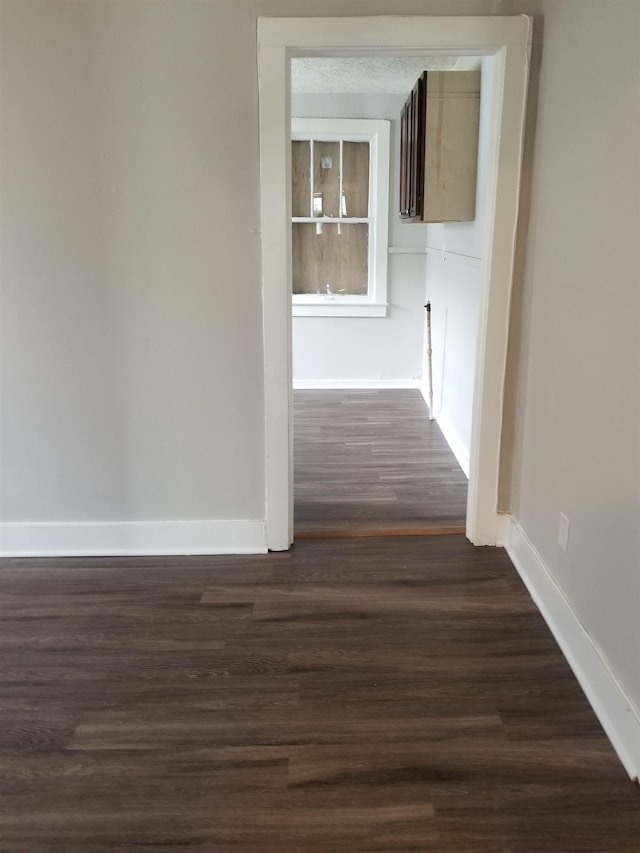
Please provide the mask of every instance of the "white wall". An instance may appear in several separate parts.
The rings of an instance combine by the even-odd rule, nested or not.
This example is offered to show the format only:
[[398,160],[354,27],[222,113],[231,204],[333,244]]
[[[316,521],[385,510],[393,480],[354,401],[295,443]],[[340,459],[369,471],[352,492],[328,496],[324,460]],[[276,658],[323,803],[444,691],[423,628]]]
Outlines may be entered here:
[[[566,1],[545,3],[544,47],[534,155],[533,198],[527,252],[521,362],[512,506],[531,559],[537,556],[631,705],[626,716],[640,718],[640,289],[637,278],[640,267],[640,114],[638,109],[640,6],[637,2]],[[569,550],[564,554],[557,541],[560,511],[570,519]],[[640,731],[637,727],[636,766],[640,770]],[[606,62],[595,62],[593,57],[606,55]]]
[[[425,257],[424,253],[425,225],[410,230],[399,222],[398,211],[399,163],[399,117],[405,98],[401,95],[354,95],[292,94],[292,116],[303,118],[360,118],[391,120],[390,166],[389,246],[388,291],[389,310],[385,318],[293,317],[293,377],[297,386],[332,385],[344,383],[361,383],[369,386],[382,382],[415,383],[422,371]],[[392,253],[396,247],[415,249],[416,254]]]
[[[431,302],[434,410],[437,421],[468,477],[469,471],[477,332],[481,295],[481,271],[488,199],[486,189],[488,163],[491,155],[489,142],[493,109],[492,94],[494,74],[494,59],[483,57],[481,72],[481,103],[478,154],[478,171],[475,220],[468,222],[457,222],[427,225],[426,297]],[[426,367],[423,372],[423,393],[428,393]]]
[[[249,520],[259,528],[264,519],[264,439],[256,47],[256,21],[258,14],[378,14],[390,11],[386,0],[323,0],[303,5],[295,0],[120,2],[57,0],[3,0],[1,12],[2,135],[0,149],[1,284],[2,288],[0,452],[0,549],[3,553],[44,550],[51,534],[60,550],[127,549],[133,539],[140,549],[156,547],[155,535],[144,524],[178,525]],[[392,11],[440,14],[496,12],[495,3],[481,0],[397,0]],[[500,12],[535,8],[538,0],[504,0]],[[407,258],[392,259],[392,275],[402,275]],[[189,548],[216,548],[211,537],[203,544],[198,534]],[[184,548],[192,528],[184,529],[176,548]],[[397,372],[412,376],[420,369],[406,366]],[[234,547],[233,530],[225,545]]]
[[[0,502],[3,523],[49,523],[178,521],[264,518],[259,220],[255,48],[255,22],[240,20],[229,5],[204,3],[35,2],[2,3],[2,443]],[[4,528],[4,548],[10,550],[16,530]],[[228,86],[228,67],[234,67],[234,86]],[[64,529],[72,541],[77,529]]]

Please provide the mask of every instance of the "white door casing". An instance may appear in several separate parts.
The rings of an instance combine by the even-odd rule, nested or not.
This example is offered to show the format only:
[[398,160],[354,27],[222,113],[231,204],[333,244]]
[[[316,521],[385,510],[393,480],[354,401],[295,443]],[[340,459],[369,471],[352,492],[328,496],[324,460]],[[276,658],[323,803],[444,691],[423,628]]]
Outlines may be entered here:
[[290,58],[296,56],[385,55],[399,56],[448,55],[493,57],[495,65],[490,156],[487,179],[488,207],[481,274],[482,286],[476,358],[466,535],[475,544],[496,544],[499,528],[497,501],[507,344],[516,237],[532,23],[528,16],[446,17],[380,16],[351,18],[260,18],[258,22],[258,49],[265,413],[265,505],[267,548],[286,551],[293,540],[293,463],[292,444],[290,180]]

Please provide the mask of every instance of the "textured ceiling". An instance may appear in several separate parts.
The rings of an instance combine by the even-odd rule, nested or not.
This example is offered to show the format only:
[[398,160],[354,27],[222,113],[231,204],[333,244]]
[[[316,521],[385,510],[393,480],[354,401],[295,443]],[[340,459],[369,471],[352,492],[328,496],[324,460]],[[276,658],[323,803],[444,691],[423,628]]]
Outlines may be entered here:
[[410,91],[423,70],[449,70],[455,65],[457,69],[479,67],[479,60],[466,58],[438,56],[426,57],[393,57],[295,58],[291,60],[291,89],[293,93],[356,93],[360,94],[373,93],[405,94]]

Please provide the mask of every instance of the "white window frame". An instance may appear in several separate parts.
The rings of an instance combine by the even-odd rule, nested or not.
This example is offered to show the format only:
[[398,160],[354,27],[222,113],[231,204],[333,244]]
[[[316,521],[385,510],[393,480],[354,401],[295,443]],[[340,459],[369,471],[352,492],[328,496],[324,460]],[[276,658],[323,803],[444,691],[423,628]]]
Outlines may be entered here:
[[[365,223],[369,225],[368,285],[367,295],[315,294],[292,294],[292,316],[370,317],[385,317],[387,313],[387,262],[388,250],[390,121],[381,120],[357,119],[313,119],[291,118],[291,137],[293,141],[305,140],[369,142],[370,149],[369,168],[369,216],[359,218],[347,217],[326,219],[332,223]],[[321,217],[292,217],[292,223],[321,222]]]

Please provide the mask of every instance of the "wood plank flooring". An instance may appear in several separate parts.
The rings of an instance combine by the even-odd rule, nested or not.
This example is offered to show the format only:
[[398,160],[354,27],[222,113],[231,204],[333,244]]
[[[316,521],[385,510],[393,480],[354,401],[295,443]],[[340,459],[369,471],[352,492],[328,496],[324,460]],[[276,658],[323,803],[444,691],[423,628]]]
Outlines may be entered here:
[[156,853],[232,851],[290,853],[417,851],[425,853],[636,853],[640,848],[640,789],[628,779],[561,654],[505,554],[497,549],[475,549],[461,536],[301,541],[290,552],[252,557],[6,560],[0,572],[0,849],[5,853]]
[[418,390],[400,390],[316,391],[294,391],[294,530],[297,538],[313,535],[360,535],[373,532],[382,535],[434,532],[463,532],[466,518],[467,481],[435,421],[429,422],[427,406]]

